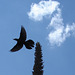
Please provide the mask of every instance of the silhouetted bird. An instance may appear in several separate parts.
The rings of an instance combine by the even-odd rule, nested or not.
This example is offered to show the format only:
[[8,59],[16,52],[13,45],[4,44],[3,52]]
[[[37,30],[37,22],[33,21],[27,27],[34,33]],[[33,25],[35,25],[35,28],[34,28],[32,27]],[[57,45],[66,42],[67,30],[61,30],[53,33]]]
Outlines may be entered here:
[[14,52],[20,50],[23,46],[24,44],[27,49],[32,49],[33,46],[34,48],[34,41],[30,39],[26,41],[27,36],[26,33],[26,32],[23,26],[21,26],[21,30],[19,39],[15,39],[17,38],[13,39],[17,41],[17,44],[9,51]]

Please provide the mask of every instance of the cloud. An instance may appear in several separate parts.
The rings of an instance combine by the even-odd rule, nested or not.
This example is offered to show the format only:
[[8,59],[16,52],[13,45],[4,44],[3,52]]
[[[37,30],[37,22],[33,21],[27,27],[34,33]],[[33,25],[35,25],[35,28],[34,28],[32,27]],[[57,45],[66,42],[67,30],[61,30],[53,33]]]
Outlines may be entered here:
[[29,18],[35,20],[36,21],[40,21],[44,19],[42,18],[48,15],[51,17],[50,20],[50,22],[48,26],[48,29],[50,29],[50,31],[48,35],[48,39],[50,43],[53,47],[55,45],[59,46],[69,37],[73,34],[75,34],[75,23],[73,23],[70,25],[71,24],[66,24],[66,26],[63,22],[62,14],[62,10],[59,8],[60,4],[58,1],[54,1],[51,0],[47,1],[40,1],[37,5],[36,3],[32,3],[31,8],[29,13],[28,11],[28,14]]
[[[74,31],[75,33],[75,23],[71,24],[73,25],[67,25],[66,27],[62,26],[57,28],[57,29],[54,30],[49,33],[48,38],[49,41],[52,46],[56,45],[59,46],[68,38],[66,37],[70,37],[73,33],[75,35]],[[54,26],[54,28],[55,28],[55,27]]]
[[[61,9],[59,8],[57,8],[57,12],[52,18],[50,23],[48,27],[52,28],[52,32],[51,30],[50,33],[48,35],[48,39],[50,43],[52,46],[55,45],[60,46],[66,39],[66,38],[71,36],[71,34],[75,32],[75,23],[74,23],[71,25],[68,24],[64,25],[63,20],[61,13]],[[65,26],[66,26],[66,27],[65,28]]]
[[52,1],[50,0],[48,1],[40,1],[37,5],[36,3],[32,3],[31,8],[29,13],[28,11],[28,14],[29,18],[33,19],[37,21],[41,21],[42,20],[44,16],[48,15],[52,15],[54,11],[56,11],[57,8],[60,3],[56,1]]

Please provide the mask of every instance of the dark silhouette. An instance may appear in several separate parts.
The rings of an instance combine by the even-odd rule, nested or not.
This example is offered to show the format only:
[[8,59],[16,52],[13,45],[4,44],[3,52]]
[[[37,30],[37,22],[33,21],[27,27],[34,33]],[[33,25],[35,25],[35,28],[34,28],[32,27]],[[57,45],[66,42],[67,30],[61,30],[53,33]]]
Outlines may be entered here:
[[14,52],[20,50],[23,46],[24,44],[27,49],[32,49],[33,46],[34,48],[34,41],[30,39],[26,41],[27,36],[26,33],[26,32],[23,26],[21,26],[21,30],[19,39],[15,39],[17,38],[13,39],[17,41],[17,44],[9,51]]
[[43,67],[45,66],[43,66],[42,53],[41,47],[39,42],[36,43],[35,52],[35,61],[33,69],[33,73],[32,71],[33,75],[43,75]]

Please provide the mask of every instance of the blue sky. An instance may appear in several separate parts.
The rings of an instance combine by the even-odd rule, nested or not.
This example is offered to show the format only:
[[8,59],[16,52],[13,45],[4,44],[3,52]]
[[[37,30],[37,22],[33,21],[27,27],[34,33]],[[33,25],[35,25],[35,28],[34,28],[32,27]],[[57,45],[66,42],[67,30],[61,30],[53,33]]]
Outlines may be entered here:
[[19,34],[21,29],[21,25],[23,25],[25,28],[27,32],[27,39],[31,39],[35,41],[35,43],[39,41],[42,46],[43,55],[44,65],[44,75],[75,75],[75,9],[74,11],[75,5],[75,0],[54,0],[55,1],[49,0],[42,1],[40,0],[0,0],[0,75],[32,75],[32,71],[34,63],[34,56],[35,48],[34,48],[31,50],[29,50],[24,47],[19,51],[11,54],[10,49],[17,43],[12,39],[20,37],[19,36]]

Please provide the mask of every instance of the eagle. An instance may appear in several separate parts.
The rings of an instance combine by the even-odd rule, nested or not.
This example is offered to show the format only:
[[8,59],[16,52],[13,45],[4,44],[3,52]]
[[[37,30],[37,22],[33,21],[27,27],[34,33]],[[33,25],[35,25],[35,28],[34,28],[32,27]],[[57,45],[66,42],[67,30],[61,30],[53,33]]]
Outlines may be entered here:
[[19,51],[23,46],[24,44],[27,49],[32,49],[34,46],[34,41],[30,39],[26,41],[27,36],[25,28],[22,26],[21,27],[20,35],[19,39],[15,38],[16,39],[12,39],[17,41],[17,44],[9,51],[14,52]]

